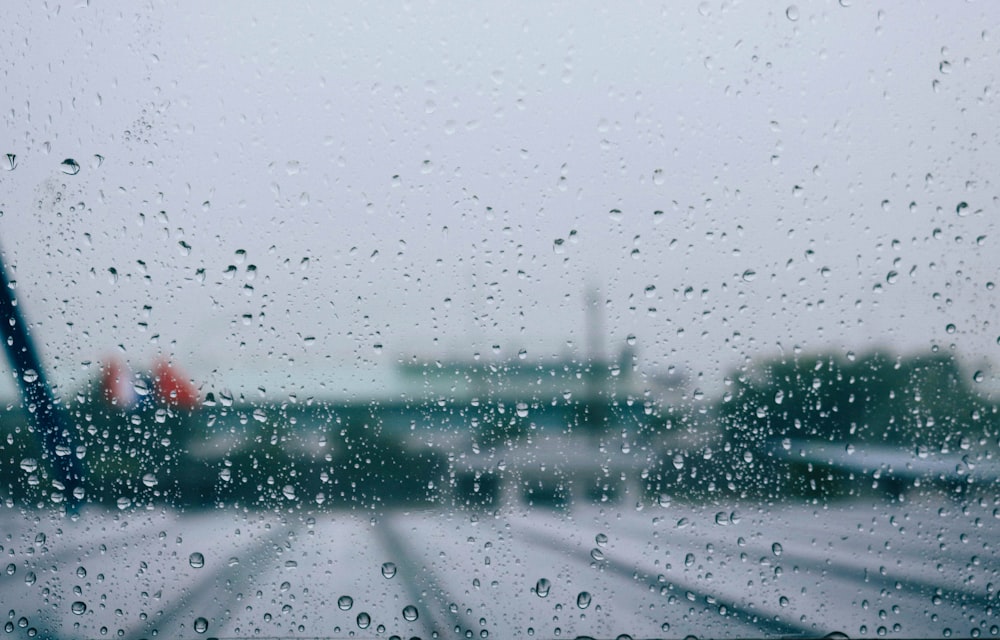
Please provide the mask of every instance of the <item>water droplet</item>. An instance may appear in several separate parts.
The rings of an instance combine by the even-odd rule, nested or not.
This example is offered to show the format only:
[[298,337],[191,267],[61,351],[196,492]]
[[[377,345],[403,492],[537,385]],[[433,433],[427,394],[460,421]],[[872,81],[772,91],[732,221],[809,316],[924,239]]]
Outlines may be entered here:
[[523,402],[519,402],[516,406],[516,413],[518,417],[522,418],[526,418],[528,415],[528,405]]
[[364,612],[358,614],[356,621],[357,625],[360,629],[366,629],[370,626],[371,622],[371,618],[369,614]]
[[342,610],[346,611],[351,609],[353,605],[353,598],[347,595],[343,595],[338,598],[337,603],[338,607]]
[[984,375],[983,371],[978,370],[974,372],[973,376],[973,380],[974,382],[979,383],[983,382],[985,376]]
[[886,282],[889,284],[894,284],[898,279],[898,272],[894,271],[888,271],[886,278]]
[[76,572],[75,572],[77,577],[81,579],[86,578],[87,574],[85,567],[81,566],[77,568]]
[[785,596],[781,596],[779,599],[779,605],[782,607],[787,607],[789,603],[789,599]]
[[192,552],[189,557],[189,563],[192,568],[200,569],[204,566],[205,560],[203,554],[199,552]]
[[38,380],[38,373],[33,369],[26,369],[23,374],[23,380],[29,383],[33,383]]
[[76,601],[71,604],[71,610],[73,614],[78,615],[82,615],[87,611],[87,606],[84,602],[80,601]]
[[37,459],[29,458],[21,459],[20,466],[22,470],[28,473],[32,473],[36,471],[38,467]]
[[742,279],[747,282],[751,282],[755,279],[757,274],[754,270],[749,269],[744,271],[742,275]]
[[785,14],[787,19],[793,22],[797,21],[799,18],[799,10],[796,5],[791,5],[786,8]]
[[684,455],[678,453],[673,456],[672,463],[675,469],[679,470],[684,467]]
[[389,579],[393,578],[396,574],[397,568],[395,564],[391,562],[382,563],[381,572],[384,578]]
[[147,487],[153,487],[157,485],[158,481],[155,475],[151,473],[145,473],[142,478],[142,483]]
[[6,567],[5,571],[6,571],[7,575],[14,575],[16,572],[16,565],[13,563],[9,563]]
[[30,586],[36,582],[36,574],[29,571],[25,576],[24,580],[26,585]]
[[581,609],[585,609],[589,607],[592,598],[590,593],[586,591],[583,591],[578,594],[576,601],[577,606]]
[[416,607],[412,605],[409,605],[404,608],[402,612],[404,619],[411,622],[417,620],[418,616],[418,611]]
[[951,323],[950,323],[945,326],[946,333],[950,334],[954,334],[956,331],[956,325]]
[[605,557],[601,549],[595,547],[591,550],[590,554],[593,560],[599,562],[603,561]]
[[14,170],[17,167],[16,156],[17,155],[8,153],[6,156],[6,161],[3,165],[5,170],[10,171]]
[[291,485],[285,485],[282,490],[283,496],[287,499],[291,500],[295,499],[295,488]]
[[203,617],[199,617],[194,620],[193,627],[197,633],[202,634],[206,632],[208,628],[209,624],[207,619]]
[[539,597],[544,598],[548,595],[551,587],[551,583],[547,578],[542,578],[537,581],[535,588],[535,592]]
[[603,533],[598,533],[595,537],[595,541],[599,546],[604,547],[607,545],[608,540],[608,536]]
[[715,524],[722,526],[727,526],[729,523],[729,517],[727,513],[723,512],[718,512],[715,516]]
[[969,212],[968,209],[968,203],[964,201],[958,203],[956,207],[956,213],[961,217],[967,216]]
[[68,175],[76,175],[80,170],[80,166],[74,159],[68,158],[63,160],[60,166],[62,172]]
[[117,507],[121,510],[124,510],[130,507],[132,502],[129,497],[124,496],[118,498],[116,502]]
[[773,543],[771,548],[772,552],[775,556],[781,556],[783,549],[781,544],[777,542]]

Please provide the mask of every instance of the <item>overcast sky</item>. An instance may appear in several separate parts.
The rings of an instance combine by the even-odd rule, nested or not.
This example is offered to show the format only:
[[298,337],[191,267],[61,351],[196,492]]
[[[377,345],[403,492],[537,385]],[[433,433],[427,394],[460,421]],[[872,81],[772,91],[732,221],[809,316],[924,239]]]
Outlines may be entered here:
[[[1000,140],[1000,4],[832,1],[784,4],[766,2],[672,2],[613,8],[597,2],[344,4],[226,3],[124,8],[81,2],[7,7],[0,28],[0,156],[14,154],[14,169],[0,172],[0,244],[53,375],[66,389],[91,376],[100,359],[116,352],[140,369],[164,353],[209,387],[231,385],[240,377],[313,376],[390,366],[400,358],[514,357],[523,348],[529,360],[586,354],[584,303],[588,286],[599,289],[608,353],[633,338],[644,371],[680,366],[708,390],[744,359],[805,351],[951,350],[994,383],[1000,347],[997,307]],[[64,174],[66,157],[80,163],[76,175]]]

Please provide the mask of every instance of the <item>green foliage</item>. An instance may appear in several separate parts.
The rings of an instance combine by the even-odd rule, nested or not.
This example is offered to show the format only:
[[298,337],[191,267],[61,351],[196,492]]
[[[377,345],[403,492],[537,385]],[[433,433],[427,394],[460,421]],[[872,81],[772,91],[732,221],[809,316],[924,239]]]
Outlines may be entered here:
[[969,377],[963,374],[954,359],[947,355],[927,354],[899,358],[878,351],[853,359],[843,359],[830,355],[817,355],[775,360],[755,366],[737,377],[731,399],[721,405],[719,415],[734,441],[747,446],[772,438],[818,439],[840,442],[889,444],[905,447],[924,446],[932,448],[957,447],[963,438],[979,439],[996,433],[996,416],[993,406],[975,392]]

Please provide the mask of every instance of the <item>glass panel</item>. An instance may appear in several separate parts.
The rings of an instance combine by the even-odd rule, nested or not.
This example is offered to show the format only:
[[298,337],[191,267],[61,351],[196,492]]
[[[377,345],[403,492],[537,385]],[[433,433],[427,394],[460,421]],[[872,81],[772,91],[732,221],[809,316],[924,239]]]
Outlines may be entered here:
[[733,637],[995,637],[998,532],[997,225],[997,13],[989,3],[869,5],[841,0],[779,5],[720,2],[612,7],[599,3],[355,6],[230,3],[125,8],[85,2],[5,7],[0,182],[0,254],[8,282],[0,299],[4,332],[0,466],[0,598],[6,633],[32,637]]

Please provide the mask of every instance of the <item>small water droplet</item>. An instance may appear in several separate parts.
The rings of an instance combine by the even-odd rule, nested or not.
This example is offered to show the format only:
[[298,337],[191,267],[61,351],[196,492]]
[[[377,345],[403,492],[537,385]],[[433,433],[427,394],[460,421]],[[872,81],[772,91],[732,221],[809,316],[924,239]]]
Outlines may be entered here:
[[551,587],[551,583],[547,578],[542,578],[537,581],[535,588],[535,592],[539,597],[544,598],[548,595]]
[[985,377],[983,371],[978,370],[974,372],[973,377],[973,381],[977,383],[982,383]]
[[202,634],[206,632],[208,628],[209,624],[207,619],[203,617],[199,617],[194,620],[193,627],[197,633]]
[[189,563],[192,568],[200,569],[200,568],[204,567],[205,559],[202,553],[198,552],[192,552],[189,557]]
[[3,165],[5,170],[10,171],[14,170],[17,167],[16,156],[17,155],[8,153],[6,156],[6,161]]
[[402,612],[404,619],[411,622],[417,620],[418,616],[418,611],[416,607],[412,605],[409,605],[404,608]]
[[783,549],[781,544],[777,542],[773,543],[771,548],[772,552],[775,556],[781,556]]
[[956,207],[956,213],[961,217],[967,216],[969,212],[968,209],[968,203],[964,201],[958,203]]
[[729,517],[727,513],[723,512],[718,512],[715,516],[715,524],[722,526],[727,526],[729,523]]
[[744,271],[742,275],[742,279],[747,282],[751,282],[755,279],[757,274],[754,270],[749,269]]
[[791,5],[786,8],[785,14],[788,20],[794,22],[799,19],[799,8],[795,5]]
[[384,562],[381,567],[381,572],[384,578],[389,579],[393,578],[396,574],[397,568],[395,564],[391,562]]
[[157,485],[158,481],[155,475],[151,473],[145,473],[142,478],[142,483],[147,487],[153,487]]
[[38,373],[33,369],[26,369],[23,374],[22,377],[25,382],[32,383],[36,382],[38,379]]
[[73,614],[78,615],[82,615],[87,611],[87,606],[84,602],[80,601],[76,601],[71,604],[71,610]]
[[952,323],[950,323],[945,326],[946,333],[950,334],[954,334],[956,331],[956,325]]
[[37,460],[33,458],[25,458],[20,461],[20,466],[22,470],[28,473],[32,473],[37,470],[38,466]]
[[608,536],[603,533],[598,533],[595,537],[595,542],[601,547],[606,547],[608,540]]
[[68,175],[76,175],[80,170],[80,166],[73,158],[68,158],[63,160],[60,166],[62,172]]
[[342,610],[346,611],[351,609],[353,605],[353,598],[347,595],[343,595],[338,598],[337,603],[338,608]]
[[590,593],[586,591],[583,591],[578,594],[576,601],[577,606],[581,609],[585,609],[589,607],[592,599]]
[[25,576],[24,580],[26,585],[30,586],[36,582],[36,574],[29,571]]
[[77,568],[76,572],[75,572],[77,577],[81,579],[86,578],[87,574],[85,567],[81,566]]

